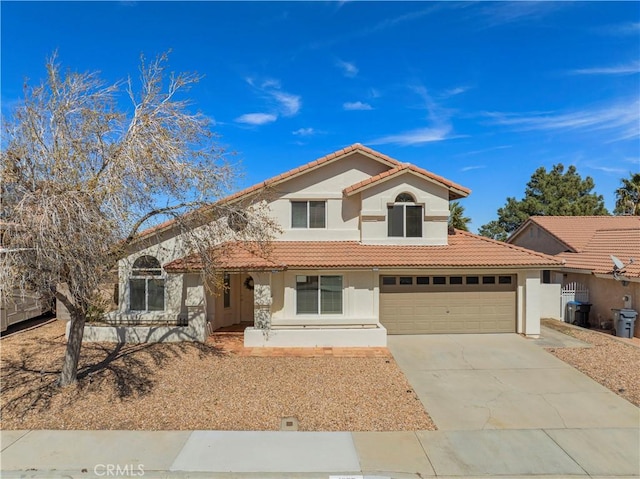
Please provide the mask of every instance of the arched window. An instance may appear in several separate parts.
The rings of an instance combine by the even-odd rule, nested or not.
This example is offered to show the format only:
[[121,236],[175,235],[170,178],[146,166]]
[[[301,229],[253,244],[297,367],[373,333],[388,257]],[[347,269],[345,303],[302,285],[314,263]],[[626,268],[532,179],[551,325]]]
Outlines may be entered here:
[[422,237],[423,207],[416,204],[415,199],[410,193],[400,193],[395,199],[394,204],[388,205],[388,237]]
[[160,263],[155,257],[146,255],[138,258],[134,262],[129,283],[129,309],[132,311],[164,311],[164,280],[162,268]]
[[401,193],[395,198],[395,203],[415,203],[415,198],[409,193]]

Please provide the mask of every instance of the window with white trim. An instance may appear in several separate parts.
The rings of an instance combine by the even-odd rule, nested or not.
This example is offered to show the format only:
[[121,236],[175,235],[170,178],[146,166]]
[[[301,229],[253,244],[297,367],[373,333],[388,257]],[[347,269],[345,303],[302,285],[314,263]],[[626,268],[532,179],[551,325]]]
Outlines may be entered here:
[[342,314],[343,310],[343,280],[342,276],[336,276],[300,275],[296,275],[296,314]]
[[393,204],[388,205],[388,237],[422,237],[423,211],[422,205],[417,205],[413,196],[408,193],[401,193],[395,199]]
[[292,228],[310,228],[314,229],[321,228],[326,228],[326,201],[291,201],[291,224]]
[[165,308],[165,281],[163,275],[163,271],[159,261],[155,257],[146,255],[136,259],[133,265],[129,282],[129,309],[132,311],[163,311]]

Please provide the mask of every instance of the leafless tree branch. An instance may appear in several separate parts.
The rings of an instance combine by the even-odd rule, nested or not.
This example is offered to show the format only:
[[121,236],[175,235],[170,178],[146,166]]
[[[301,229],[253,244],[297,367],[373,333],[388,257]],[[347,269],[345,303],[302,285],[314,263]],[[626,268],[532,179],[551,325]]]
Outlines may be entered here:
[[[131,80],[107,85],[96,72],[80,73],[61,69],[55,53],[46,63],[47,78],[36,87],[26,86],[22,104],[5,120],[0,167],[2,242],[13,253],[0,253],[0,280],[3,287],[29,289],[62,302],[70,312],[72,325],[60,384],[75,382],[84,324],[97,288],[113,268],[118,258],[150,219],[164,215],[176,218],[194,250],[205,253],[209,247],[227,239],[250,238],[258,244],[268,243],[274,225],[259,207],[245,205],[247,224],[244,232],[232,232],[223,217],[240,208],[218,201],[229,192],[238,170],[228,163],[211,130],[212,122],[203,114],[190,112],[190,103],[185,94],[201,78],[195,74],[167,74],[167,54],[148,62],[141,58],[140,83],[137,89]],[[123,94],[133,103],[133,112],[128,114],[120,108],[118,101]],[[213,274],[215,268],[212,263],[205,269]],[[196,214],[183,215],[196,207]]]

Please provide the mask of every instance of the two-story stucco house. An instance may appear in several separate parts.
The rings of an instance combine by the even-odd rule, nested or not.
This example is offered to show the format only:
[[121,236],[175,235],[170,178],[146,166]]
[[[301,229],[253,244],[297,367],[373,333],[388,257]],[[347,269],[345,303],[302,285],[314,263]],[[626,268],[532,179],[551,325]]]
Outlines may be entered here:
[[387,334],[409,334],[507,332],[536,336],[540,333],[539,293],[541,270],[559,268],[560,261],[550,256],[448,228],[449,201],[466,197],[471,190],[421,168],[396,160],[357,143],[230,196],[223,201],[248,203],[267,187],[270,191],[269,212],[282,228],[267,260],[240,248],[229,250],[218,266],[228,287],[219,294],[209,293],[204,286],[198,255],[185,256],[175,245],[180,233],[171,222],[152,231],[153,244],[146,242],[119,263],[119,309],[111,319],[132,317],[174,321],[179,318],[192,324],[207,324],[208,331],[249,320],[255,326],[245,329],[245,345],[278,347],[305,346],[385,346]]

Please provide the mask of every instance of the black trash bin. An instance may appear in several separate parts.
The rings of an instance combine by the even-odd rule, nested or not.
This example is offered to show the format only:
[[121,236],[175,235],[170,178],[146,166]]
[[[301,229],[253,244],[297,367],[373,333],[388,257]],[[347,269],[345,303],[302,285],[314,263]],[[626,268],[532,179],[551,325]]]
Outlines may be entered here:
[[613,309],[614,315],[614,324],[617,337],[632,338],[634,334],[635,321],[638,315],[638,312],[632,309]]
[[590,327],[589,319],[589,315],[592,304],[590,303],[582,303],[582,302],[578,304],[575,314],[575,318],[573,324],[586,328]]

